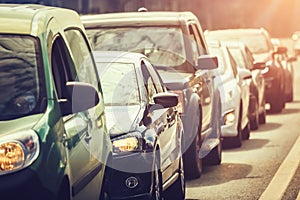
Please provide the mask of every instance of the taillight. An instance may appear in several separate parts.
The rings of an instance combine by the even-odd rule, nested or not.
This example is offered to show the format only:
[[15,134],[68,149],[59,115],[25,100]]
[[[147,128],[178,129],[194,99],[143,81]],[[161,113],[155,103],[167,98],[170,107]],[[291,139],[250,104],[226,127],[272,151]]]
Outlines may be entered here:
[[177,109],[179,113],[184,113],[184,104],[183,97],[184,99],[183,91],[177,90],[172,92],[174,92],[174,93],[178,95],[178,102]]

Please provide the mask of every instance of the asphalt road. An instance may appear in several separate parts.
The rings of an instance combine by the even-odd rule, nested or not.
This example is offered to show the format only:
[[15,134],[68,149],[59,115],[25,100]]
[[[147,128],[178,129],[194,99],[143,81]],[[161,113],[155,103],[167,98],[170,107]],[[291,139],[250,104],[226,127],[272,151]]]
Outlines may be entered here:
[[[244,141],[241,148],[227,149],[223,149],[223,159],[221,165],[204,167],[204,171],[202,177],[195,180],[187,181],[186,199],[189,200],[254,200],[259,199],[266,190],[280,167],[293,147],[300,134],[300,60],[294,63],[295,76],[294,87],[294,101],[286,104],[286,108],[279,114],[268,114],[266,124],[260,126],[258,130],[252,131],[249,140]],[[292,176],[291,180],[286,180],[288,186],[282,198],[286,200],[292,200],[296,199],[299,192],[300,184],[300,169],[296,167]],[[292,158],[299,164],[300,155],[298,159]],[[289,171],[289,167],[285,170]]]

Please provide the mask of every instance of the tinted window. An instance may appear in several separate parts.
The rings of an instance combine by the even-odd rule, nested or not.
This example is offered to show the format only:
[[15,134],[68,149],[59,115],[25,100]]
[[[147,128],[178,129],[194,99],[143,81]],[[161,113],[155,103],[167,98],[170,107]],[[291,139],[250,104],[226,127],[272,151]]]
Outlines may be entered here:
[[43,101],[46,93],[44,86],[43,75],[43,65],[41,61],[41,50],[37,39],[29,36],[5,35],[0,35],[0,54],[1,58],[0,63],[0,120],[6,120],[41,112],[45,109],[45,105],[41,105],[47,101]]

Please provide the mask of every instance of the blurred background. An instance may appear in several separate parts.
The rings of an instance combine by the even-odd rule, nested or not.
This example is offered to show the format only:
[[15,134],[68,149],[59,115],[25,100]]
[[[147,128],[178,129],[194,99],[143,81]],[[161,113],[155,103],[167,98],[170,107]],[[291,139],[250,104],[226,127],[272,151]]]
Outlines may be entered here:
[[0,0],[1,3],[36,3],[55,6],[70,8],[75,10],[81,14],[107,13],[112,12],[136,11],[141,7],[145,7],[150,11],[159,11],[163,10],[168,11],[183,11],[187,10],[195,13],[199,19],[203,29],[243,28],[244,27],[264,27],[271,33],[272,37],[291,37],[292,33],[300,29],[300,0],[262,0],[258,1],[244,0]]

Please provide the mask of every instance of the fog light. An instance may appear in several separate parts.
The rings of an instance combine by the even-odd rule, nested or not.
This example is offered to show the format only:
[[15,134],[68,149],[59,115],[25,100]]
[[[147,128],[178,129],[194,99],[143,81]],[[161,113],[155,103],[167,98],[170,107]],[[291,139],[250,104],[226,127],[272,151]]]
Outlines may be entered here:
[[227,125],[234,122],[235,118],[234,111],[233,111],[229,113],[228,113],[225,115],[224,124]]
[[133,189],[137,187],[139,183],[138,179],[135,177],[128,177],[125,182],[125,184],[128,188]]

